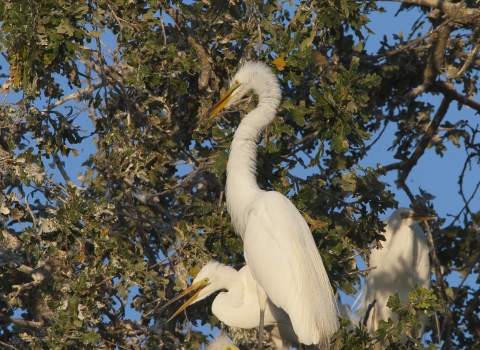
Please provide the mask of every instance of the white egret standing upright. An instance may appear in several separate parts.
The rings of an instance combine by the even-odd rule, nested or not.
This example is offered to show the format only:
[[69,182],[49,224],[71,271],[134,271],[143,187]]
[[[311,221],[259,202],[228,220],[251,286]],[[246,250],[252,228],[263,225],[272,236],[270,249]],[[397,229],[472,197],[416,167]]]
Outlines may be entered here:
[[[370,266],[376,266],[376,269],[370,270],[365,281],[363,302],[359,309],[365,309],[375,300],[375,304],[368,314],[367,327],[373,335],[377,329],[380,320],[397,320],[392,310],[386,306],[389,297],[398,291],[401,302],[408,301],[408,294],[412,289],[407,279],[412,278],[413,285],[417,285],[428,289],[431,281],[430,274],[429,249],[426,237],[423,231],[417,223],[423,220],[431,220],[436,218],[435,216],[418,214],[407,208],[399,208],[393,212],[391,216],[385,220],[386,226],[384,235],[386,240],[382,244],[382,249],[371,249]],[[423,333],[423,325],[422,329],[418,330],[415,335],[420,338]],[[406,334],[401,340],[406,341]],[[425,324],[425,318],[422,323]]]
[[231,216],[235,231],[244,240],[244,256],[253,276],[256,281],[260,307],[259,348],[263,348],[262,342],[263,314],[268,296],[273,303],[287,312],[292,322],[294,330],[301,342],[308,345],[315,344],[326,347],[333,333],[338,329],[337,310],[331,286],[316,245],[306,222],[290,200],[278,192],[261,190],[256,181],[256,150],[261,132],[273,121],[281,99],[281,91],[277,77],[265,64],[258,62],[246,62],[234,76],[230,89],[206,114],[212,119],[221,109],[236,102],[251,90],[258,94],[259,100],[257,107],[244,117],[237,129],[232,142],[227,167],[226,196],[227,208]]
[[[246,329],[252,329],[257,327],[260,315],[260,308],[256,288],[257,282],[253,279],[248,264],[238,271],[233,268],[214,261],[210,261],[200,270],[190,286],[177,296],[164,305],[163,308],[178,300],[191,292],[196,291],[169,319],[173,318],[190,305],[204,299],[213,293],[220,290],[227,290],[219,293],[212,303],[212,312],[220,321],[229,326]],[[298,345],[298,339],[294,331],[288,314],[268,300],[265,311],[265,328],[270,332],[276,347],[280,349],[289,344]]]
[[206,350],[240,350],[239,348],[235,346],[235,345],[225,332],[222,331],[219,335],[206,346]]

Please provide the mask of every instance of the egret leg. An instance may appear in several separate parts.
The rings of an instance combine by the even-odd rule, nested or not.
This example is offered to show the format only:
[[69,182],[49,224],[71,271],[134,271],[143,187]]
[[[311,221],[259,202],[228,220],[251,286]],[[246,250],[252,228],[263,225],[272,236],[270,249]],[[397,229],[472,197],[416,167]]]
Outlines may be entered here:
[[262,287],[257,283],[257,293],[259,302],[260,310],[259,334],[258,349],[259,350],[263,350],[263,344],[264,322],[264,317],[267,300],[268,297],[266,293]]

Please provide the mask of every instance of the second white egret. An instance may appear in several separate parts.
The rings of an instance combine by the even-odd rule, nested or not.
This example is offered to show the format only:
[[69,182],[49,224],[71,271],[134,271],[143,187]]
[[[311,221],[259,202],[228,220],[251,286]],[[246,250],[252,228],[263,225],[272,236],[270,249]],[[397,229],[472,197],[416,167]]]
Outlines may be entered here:
[[[418,214],[407,208],[399,208],[393,212],[391,216],[385,220],[386,226],[384,235],[386,240],[381,242],[382,249],[371,249],[370,260],[370,266],[376,266],[376,269],[370,270],[365,281],[363,302],[359,309],[365,310],[375,299],[376,301],[369,313],[367,323],[367,327],[373,335],[378,328],[379,321],[391,318],[395,321],[396,317],[391,308],[386,306],[390,296],[398,292],[401,302],[408,301],[408,293],[412,290],[412,286],[408,283],[408,278],[412,279],[413,284],[429,289],[431,283],[430,272],[429,249],[427,240],[423,231],[417,223],[424,220],[431,220],[436,218],[435,216]],[[419,338],[423,333],[423,328],[416,331],[414,335]],[[401,340],[406,341],[405,334]]]
[[[210,261],[201,269],[190,286],[162,307],[165,307],[185,296],[189,293],[195,291],[191,298],[186,301],[169,319],[173,318],[190,305],[204,299],[213,293],[220,290],[227,290],[219,293],[212,303],[212,312],[220,321],[229,326],[246,329],[252,329],[258,327],[258,322],[260,315],[260,308],[256,288],[256,283],[252,276],[248,264],[238,271],[233,268],[214,261]],[[270,333],[277,348],[281,349],[289,344],[298,345],[298,339],[294,332],[290,319],[286,312],[276,306],[268,300],[265,312],[265,327]]]

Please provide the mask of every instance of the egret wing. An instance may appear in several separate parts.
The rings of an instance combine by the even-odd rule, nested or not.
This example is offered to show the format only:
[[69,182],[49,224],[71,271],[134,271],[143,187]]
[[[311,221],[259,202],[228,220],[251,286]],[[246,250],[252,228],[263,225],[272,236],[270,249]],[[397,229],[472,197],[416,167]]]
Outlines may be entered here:
[[263,192],[252,204],[247,212],[244,246],[245,257],[250,268],[253,277],[263,288],[273,303],[287,312],[292,322],[295,332],[304,344],[327,344],[332,334],[338,329],[337,310],[330,283],[311,233],[305,221],[299,212],[287,198],[276,192]]

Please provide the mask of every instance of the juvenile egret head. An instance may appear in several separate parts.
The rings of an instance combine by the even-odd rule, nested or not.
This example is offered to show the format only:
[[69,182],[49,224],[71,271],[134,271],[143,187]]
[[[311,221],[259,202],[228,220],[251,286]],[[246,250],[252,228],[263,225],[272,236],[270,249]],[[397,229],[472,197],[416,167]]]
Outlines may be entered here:
[[396,226],[409,226],[409,227],[422,221],[427,221],[431,220],[436,219],[436,216],[427,214],[416,213],[416,212],[410,209],[406,208],[399,208],[393,212],[391,216],[384,221],[389,225]]
[[398,240],[394,239],[393,235],[403,237],[414,229],[421,230],[420,226],[417,225],[422,221],[434,220],[436,216],[421,213],[417,213],[411,209],[405,208],[399,208],[394,211],[391,216],[384,221],[386,225],[385,231],[384,235],[386,239],[385,243],[382,242],[382,246],[384,245],[389,246],[394,243],[402,245],[402,240]]
[[233,342],[223,330],[219,335],[206,346],[206,350],[240,350]]

